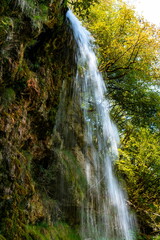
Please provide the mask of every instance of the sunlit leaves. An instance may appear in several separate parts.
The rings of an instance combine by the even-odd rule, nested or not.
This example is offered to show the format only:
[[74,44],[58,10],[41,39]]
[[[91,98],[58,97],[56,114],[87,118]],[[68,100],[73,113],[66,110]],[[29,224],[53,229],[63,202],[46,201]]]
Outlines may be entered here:
[[68,0],[67,2],[70,8],[71,7],[74,11],[74,12],[78,14],[81,17],[86,18],[88,14],[90,7],[94,5],[94,4],[98,2],[98,0]]
[[[160,67],[159,69],[160,32],[153,26],[145,22],[141,19],[137,18],[133,9],[130,9],[126,4],[121,1],[109,0],[101,0],[99,4],[92,7],[86,24],[94,36],[99,47],[99,51],[100,69],[103,73],[107,84],[109,97],[113,100],[113,105],[118,105],[124,110],[126,117],[130,116],[134,124],[140,125],[144,125],[152,121],[156,125],[157,123],[156,118],[160,110],[160,96],[156,90],[159,83]],[[153,86],[155,86],[154,90],[153,92]]]
[[129,198],[137,213],[140,219],[141,223],[144,227],[144,229],[149,226],[153,231],[158,232],[160,228],[159,222],[157,216],[160,215],[159,203],[160,187],[160,148],[159,137],[156,133],[152,133],[147,129],[142,128],[133,130],[132,134],[128,136],[127,132],[124,136],[122,140],[122,147],[120,151],[120,159],[117,163],[117,166],[126,182],[126,186],[129,194]]
[[107,97],[109,97],[112,104],[111,116],[117,124],[120,131],[120,135],[122,143],[122,147],[120,151],[120,161],[116,163],[120,173],[126,181],[126,185],[129,195],[130,203],[135,210],[138,218],[141,229],[144,233],[149,234],[152,232],[157,233],[160,227],[159,222],[160,214],[159,209],[160,179],[160,147],[159,143],[160,113],[160,54],[160,30],[153,25],[146,22],[141,18],[136,16],[135,12],[121,0],[100,0],[99,3],[92,7],[85,24],[92,33],[98,46],[98,55],[100,66],[100,70],[103,74],[108,90]]

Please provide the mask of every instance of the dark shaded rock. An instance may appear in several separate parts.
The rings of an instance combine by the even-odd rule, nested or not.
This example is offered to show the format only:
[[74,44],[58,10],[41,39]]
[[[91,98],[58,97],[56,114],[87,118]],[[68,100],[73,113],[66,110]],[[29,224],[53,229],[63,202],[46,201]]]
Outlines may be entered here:
[[[58,194],[59,175],[62,175],[57,157],[53,149],[53,130],[55,123],[55,119],[59,103],[61,87],[64,79],[70,79],[74,70],[72,69],[73,63],[73,49],[71,45],[71,36],[65,20],[65,13],[67,9],[65,1],[49,1],[29,1],[25,0],[21,1],[8,1],[0,0],[0,7],[0,76],[0,113],[1,117],[0,122],[0,233],[8,240],[17,240],[26,239],[25,234],[25,226],[28,224],[35,224],[44,221],[50,223],[60,218],[64,219],[63,207],[60,206],[60,198]],[[70,183],[66,179],[66,185]],[[72,193],[68,190],[68,194]]]

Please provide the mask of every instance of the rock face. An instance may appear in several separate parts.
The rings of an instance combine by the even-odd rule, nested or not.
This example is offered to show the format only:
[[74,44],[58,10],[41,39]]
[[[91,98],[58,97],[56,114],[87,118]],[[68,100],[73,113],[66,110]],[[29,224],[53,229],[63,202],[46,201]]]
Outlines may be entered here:
[[[59,103],[59,98],[63,80],[70,82],[72,77],[74,63],[72,59],[73,48],[71,43],[72,41],[67,26],[65,18],[66,6],[65,1],[21,0],[12,1],[0,0],[0,115],[0,213],[0,239],[14,240],[27,239],[41,239],[39,238],[26,238],[25,225],[33,225],[43,221],[49,224],[55,221],[67,219],[69,215],[70,210],[67,203],[63,212],[64,205],[61,201],[61,197],[67,195],[74,198],[72,190],[67,190],[61,191],[58,198],[60,183],[59,179],[63,177],[64,189],[71,179],[67,179],[65,174],[62,176],[60,159],[74,159],[73,153],[65,151],[60,153],[56,150],[56,144],[60,145],[62,141],[61,136],[55,138],[53,131],[55,124],[55,118]],[[74,151],[75,156],[79,154],[78,146],[74,146]],[[73,222],[72,217],[68,221]],[[72,174],[75,169],[71,169]]]

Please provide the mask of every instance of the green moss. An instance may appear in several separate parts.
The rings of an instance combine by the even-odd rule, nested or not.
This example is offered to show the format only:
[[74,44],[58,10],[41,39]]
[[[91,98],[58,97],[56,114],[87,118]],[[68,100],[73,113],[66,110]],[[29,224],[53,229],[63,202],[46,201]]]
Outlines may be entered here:
[[[24,157],[27,161],[27,170],[31,171],[30,170],[31,168],[31,164],[33,157],[33,156],[30,152],[23,150],[22,149],[22,153]],[[26,168],[26,164],[24,167]]]
[[51,239],[58,240],[80,240],[80,238],[77,232],[70,227],[70,226],[65,223],[58,223],[53,226],[47,226],[49,225],[42,223],[44,224],[41,224],[33,226],[26,226],[26,232],[25,236],[27,240],[53,240]]
[[160,240],[160,235],[156,235],[158,236],[153,237],[153,240]]
[[15,91],[11,88],[6,88],[3,93],[2,96],[1,101],[2,99],[2,104],[6,107],[7,107],[15,101],[16,95]]
[[[0,228],[2,233],[6,238],[8,240],[12,240],[23,239],[22,237],[24,234],[24,227],[28,220],[27,203],[28,201],[31,197],[33,193],[32,180],[28,170],[26,169],[28,159],[23,156],[22,153],[19,152],[14,149],[14,155],[13,152],[11,157],[10,155],[10,176],[12,179],[12,183],[9,184],[5,182],[6,186],[3,186],[4,189],[8,189],[8,190],[4,192],[3,196],[1,196],[1,203],[3,207],[0,212],[1,216],[1,221]],[[6,228],[7,226],[7,230],[6,232]]]
[[0,234],[0,240],[5,240],[7,239]]
[[66,178],[71,185],[75,187],[73,187],[74,191],[74,195],[76,199],[82,200],[84,196],[84,193],[86,189],[87,185],[85,173],[84,173],[81,165],[80,164],[80,159],[77,159],[71,150],[62,150],[58,152],[59,157],[63,166],[62,168],[64,172],[63,174],[67,177]]

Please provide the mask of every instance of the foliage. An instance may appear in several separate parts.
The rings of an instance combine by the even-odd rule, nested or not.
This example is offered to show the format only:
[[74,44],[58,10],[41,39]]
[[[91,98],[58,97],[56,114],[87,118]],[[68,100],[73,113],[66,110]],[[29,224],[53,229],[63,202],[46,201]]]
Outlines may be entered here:
[[153,237],[153,240],[160,240],[160,235],[156,235],[158,236]]
[[[5,239],[11,240],[20,239],[24,232],[24,224],[26,223],[28,216],[27,209],[26,205],[28,200],[32,195],[34,190],[32,180],[28,170],[28,159],[25,158],[25,156],[14,148],[14,152],[10,157],[10,163],[9,168],[10,172],[6,170],[6,160],[4,157],[2,161],[3,168],[0,166],[1,173],[0,178],[1,182],[0,187],[1,194],[0,199],[1,200],[0,211],[1,219],[0,223],[0,227],[2,234],[7,238]],[[8,231],[6,231],[6,226],[8,227]],[[9,178],[12,178],[12,182],[11,182]]]
[[91,6],[93,6],[96,2],[97,4],[98,0],[69,0],[67,1],[69,6],[72,8],[73,8],[74,12],[78,14],[79,16],[84,18],[87,17],[88,14]]
[[31,19],[32,23],[33,30],[34,29],[38,28],[40,30],[42,27],[42,23],[47,21],[48,19],[48,7],[49,9],[47,2],[41,1],[38,4],[37,0],[36,1],[28,0],[17,0],[17,6],[21,9],[22,13]]
[[154,233],[158,233],[160,229],[159,221],[160,219],[159,203],[160,187],[160,158],[159,154],[160,150],[159,137],[156,133],[151,133],[149,129],[141,128],[139,129],[135,129],[129,136],[125,135],[122,140],[122,148],[119,150],[120,154],[120,159],[117,163],[117,166],[126,182],[126,187],[128,191],[131,206],[134,208],[138,216],[139,222],[142,232],[147,234]]
[[70,228],[66,223],[58,223],[53,226],[48,226],[47,224],[43,223],[38,225],[32,226],[26,226],[26,235],[25,233],[26,240],[53,240],[51,239],[58,240],[78,240],[80,239],[77,233]]
[[6,240],[6,238],[4,238],[0,233],[0,240]]
[[110,99],[112,105],[111,116],[118,125],[122,143],[122,148],[120,151],[120,160],[117,164],[118,171],[125,180],[127,189],[129,196],[129,203],[136,212],[141,230],[145,234],[140,239],[149,239],[146,235],[157,234],[159,230],[159,219],[160,215],[159,208],[160,180],[160,164],[159,153],[160,149],[159,142],[159,130],[160,124],[159,120],[160,108],[159,79],[160,70],[159,65],[159,60],[160,30],[136,16],[135,12],[122,1],[108,0],[101,0],[99,4],[92,7],[85,23],[88,28],[92,33],[99,48],[97,49],[100,65],[100,70],[103,74],[108,91],[107,95]]
[[86,23],[87,26],[94,36],[98,46],[100,66],[100,71],[103,72],[108,91],[108,95],[112,101],[113,108],[112,113],[115,121],[123,123],[122,115],[124,117],[129,116],[131,122],[137,125],[144,125],[152,122],[153,123],[158,124],[156,120],[160,110],[160,96],[158,90],[159,80],[159,55],[160,35],[160,31],[150,24],[135,16],[134,10],[130,8],[122,1],[108,0],[101,0],[99,4],[92,7]]

